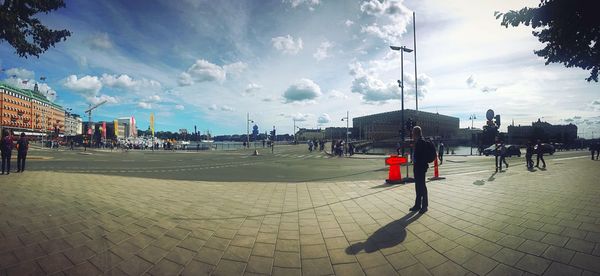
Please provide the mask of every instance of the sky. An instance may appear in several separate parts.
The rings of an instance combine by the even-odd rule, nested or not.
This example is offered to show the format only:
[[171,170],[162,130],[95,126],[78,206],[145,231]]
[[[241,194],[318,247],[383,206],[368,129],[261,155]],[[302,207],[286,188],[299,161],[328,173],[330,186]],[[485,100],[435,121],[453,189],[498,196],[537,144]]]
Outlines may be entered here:
[[[580,137],[600,137],[600,87],[598,83],[584,81],[590,73],[578,68],[566,68],[559,64],[547,64],[532,52],[543,47],[531,33],[531,27],[504,28],[493,12],[537,6],[539,1],[511,1],[371,0],[361,1],[339,0],[235,0],[227,1],[183,0],[179,1],[139,0],[123,1],[107,0],[103,1],[66,1],[66,7],[51,13],[39,15],[43,23],[54,29],[69,29],[73,34],[39,57],[19,58],[7,42],[0,42],[0,80],[29,89],[37,82],[53,101],[82,115],[89,105],[107,100],[93,115],[93,121],[108,120],[125,116],[135,116],[139,128],[147,129],[151,112],[155,114],[156,129],[175,131],[180,129],[210,131],[212,135],[246,133],[247,113],[262,133],[275,126],[279,133],[292,133],[295,120],[298,127],[313,128],[347,125],[342,119],[349,112],[350,118],[401,109],[400,92],[397,81],[401,76],[401,52],[389,50],[390,44],[414,49],[412,14],[416,14],[417,75],[419,110],[459,117],[461,127],[471,127],[470,115],[475,115],[474,126],[481,127],[485,122],[485,112],[490,108],[502,117],[501,131],[506,131],[507,124],[528,125],[539,119],[555,124],[576,123]],[[405,108],[415,109],[415,74],[413,53],[404,53]]]

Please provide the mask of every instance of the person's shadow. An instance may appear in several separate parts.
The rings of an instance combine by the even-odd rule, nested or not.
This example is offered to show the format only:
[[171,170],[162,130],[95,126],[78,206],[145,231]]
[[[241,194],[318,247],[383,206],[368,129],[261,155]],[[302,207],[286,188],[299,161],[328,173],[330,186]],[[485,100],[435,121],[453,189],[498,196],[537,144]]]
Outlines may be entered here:
[[411,223],[419,218],[423,214],[411,212],[403,217],[388,224],[380,228],[376,231],[363,242],[358,242],[353,244],[346,248],[345,252],[350,255],[355,255],[363,250],[367,253],[369,253],[385,248],[393,247],[403,242],[406,237],[406,227]]
[[488,179],[487,181],[490,182],[495,180],[495,176],[497,173],[498,172],[494,172]]

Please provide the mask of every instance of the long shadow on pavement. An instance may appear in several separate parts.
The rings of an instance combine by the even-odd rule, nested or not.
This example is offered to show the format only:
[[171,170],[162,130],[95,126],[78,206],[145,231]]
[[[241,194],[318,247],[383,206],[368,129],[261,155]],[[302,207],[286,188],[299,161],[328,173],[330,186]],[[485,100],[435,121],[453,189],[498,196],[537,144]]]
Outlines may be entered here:
[[418,219],[422,214],[416,214],[412,211],[403,217],[388,224],[382,227],[369,236],[366,241],[353,244],[346,248],[345,252],[350,255],[355,255],[363,250],[367,253],[369,253],[385,248],[393,247],[403,242],[406,237],[406,227],[411,223]]

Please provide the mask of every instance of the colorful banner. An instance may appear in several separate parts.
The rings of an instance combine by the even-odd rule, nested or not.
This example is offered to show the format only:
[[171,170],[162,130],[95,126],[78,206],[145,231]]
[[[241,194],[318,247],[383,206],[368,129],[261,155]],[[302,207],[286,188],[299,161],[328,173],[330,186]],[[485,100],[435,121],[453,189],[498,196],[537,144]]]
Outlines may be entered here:
[[114,120],[114,133],[116,139],[119,135],[118,134],[118,120]]
[[107,130],[106,126],[106,122],[104,120],[102,123],[102,136],[105,140],[106,138]]
[[150,115],[150,128],[152,133],[152,137],[154,137],[154,131],[155,133],[154,126],[154,115],[152,112]]

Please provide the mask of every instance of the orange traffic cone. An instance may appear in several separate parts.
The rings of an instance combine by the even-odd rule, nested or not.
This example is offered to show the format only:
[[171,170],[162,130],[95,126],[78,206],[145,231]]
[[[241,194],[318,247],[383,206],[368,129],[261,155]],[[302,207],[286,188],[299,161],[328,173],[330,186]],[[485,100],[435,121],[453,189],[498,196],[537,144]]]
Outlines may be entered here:
[[441,177],[439,176],[438,161],[437,154],[436,157],[434,161],[434,177],[429,178],[429,180],[433,181],[434,180],[441,180],[445,179],[445,177]]

